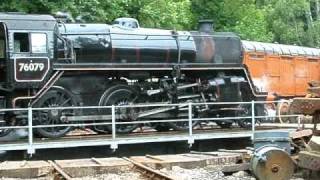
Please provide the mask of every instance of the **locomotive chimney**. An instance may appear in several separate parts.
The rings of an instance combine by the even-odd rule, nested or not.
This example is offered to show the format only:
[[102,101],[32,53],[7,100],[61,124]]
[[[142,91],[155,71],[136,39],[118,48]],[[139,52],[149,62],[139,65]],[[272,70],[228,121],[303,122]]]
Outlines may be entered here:
[[198,27],[198,28],[200,32],[211,33],[213,32],[213,21],[208,19],[204,20],[199,20]]

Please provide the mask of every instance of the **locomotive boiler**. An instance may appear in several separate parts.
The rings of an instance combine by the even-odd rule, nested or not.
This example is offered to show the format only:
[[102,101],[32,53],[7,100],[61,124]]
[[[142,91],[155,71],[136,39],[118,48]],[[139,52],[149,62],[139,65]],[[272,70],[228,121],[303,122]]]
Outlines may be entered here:
[[[212,25],[209,21],[201,21],[199,31],[182,31],[141,28],[136,20],[128,18],[121,18],[116,20],[113,25],[80,23],[64,23],[49,15],[37,15],[0,13],[0,96],[1,108],[40,107],[98,106],[144,104],[180,104],[182,105],[141,108],[117,108],[117,114],[116,121],[123,122],[144,120],[175,119],[186,117],[187,111],[186,102],[200,103],[194,106],[192,114],[195,117],[222,117],[250,113],[250,107],[235,105],[214,105],[209,103],[215,102],[244,101],[263,99],[267,96],[256,91],[247,70],[242,61],[242,45],[239,37],[232,33],[225,33],[213,32]],[[34,124],[41,125],[91,121],[108,122],[111,118],[109,110],[94,110],[55,109],[51,110],[40,110],[34,113]],[[37,133],[45,137],[60,137],[69,132],[73,127],[36,128]],[[2,113],[3,125],[26,124],[26,115],[19,112]],[[188,127],[187,122],[172,122],[168,123],[153,123],[149,125],[160,131],[171,129],[182,130]],[[136,129],[140,125],[130,124],[121,124],[116,127],[117,132],[128,133]],[[101,133],[111,132],[111,126],[90,126],[95,131]],[[229,120],[215,122],[222,127],[230,127],[233,122]],[[246,126],[249,121],[239,121],[240,126]],[[3,130],[2,135],[7,131]]]

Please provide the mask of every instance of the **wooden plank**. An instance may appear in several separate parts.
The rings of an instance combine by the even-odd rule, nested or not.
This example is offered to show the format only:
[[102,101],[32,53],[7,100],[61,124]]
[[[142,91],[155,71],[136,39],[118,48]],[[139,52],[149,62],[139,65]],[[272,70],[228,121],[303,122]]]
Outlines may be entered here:
[[56,160],[55,162],[67,173],[71,176],[74,177],[93,176],[99,174],[105,174],[112,173],[117,174],[130,171],[131,167],[132,169],[132,164],[127,161],[126,161],[121,158],[92,158],[88,159],[83,159],[61,160]]
[[197,154],[202,155],[215,156],[219,156],[219,154],[218,153],[206,152],[200,152],[194,151],[190,151],[191,154]]
[[160,161],[164,161],[164,160],[158,157],[150,155],[146,154],[148,155],[145,155],[146,157],[152,159]]
[[230,173],[234,172],[243,171],[249,170],[250,163],[243,163],[239,164],[225,165],[224,165],[221,170],[222,172],[226,173]]
[[159,171],[153,169],[145,165],[143,165],[143,164],[128,158],[124,157],[123,159],[124,159],[130,162],[136,166],[137,167],[143,170],[147,171],[152,174],[153,178],[154,176],[158,176],[160,179],[167,180],[174,180],[173,178]]
[[52,164],[52,166],[63,178],[67,180],[71,180],[73,178],[65,172],[64,171],[60,166],[53,162],[54,161],[49,160],[48,162],[51,166]]
[[0,177],[7,178],[17,178],[26,179],[37,178],[41,176],[45,176],[50,175],[53,169],[48,162],[44,161],[5,161],[1,163],[0,164]]
[[102,163],[100,160],[93,157],[92,156],[91,160],[100,165],[103,165],[103,161]]
[[242,153],[240,154],[244,153],[248,153],[250,151],[245,149],[241,150],[232,150],[222,149],[218,149],[219,152],[236,153],[239,153],[237,154]]

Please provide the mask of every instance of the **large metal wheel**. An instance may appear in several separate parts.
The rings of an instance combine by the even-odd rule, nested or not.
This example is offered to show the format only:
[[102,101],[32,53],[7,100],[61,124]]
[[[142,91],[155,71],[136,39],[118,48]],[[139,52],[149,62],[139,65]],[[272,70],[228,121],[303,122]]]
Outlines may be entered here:
[[[243,104],[239,106],[241,110],[237,111],[236,116],[239,117],[250,117],[248,118],[245,118],[237,120],[239,126],[243,128],[247,128],[248,129],[252,127],[252,118],[250,118],[252,116],[252,105],[250,104]],[[255,116],[264,116],[267,114],[267,110],[266,110],[265,106],[260,106],[256,105],[254,110],[255,114]],[[265,121],[266,118],[255,118],[255,125],[258,124],[259,124],[264,121]]]
[[216,124],[222,128],[231,128],[231,127],[233,123],[228,121],[216,121]]
[[[3,137],[9,134],[13,129],[0,129],[0,137]],[[5,121],[4,116],[0,116],[4,118],[0,119],[0,127],[11,126]]]
[[[170,127],[174,130],[180,131],[183,130],[187,130],[189,127],[189,122],[187,121],[183,121],[185,122],[173,122],[167,123],[170,125],[167,127]],[[199,123],[197,122],[193,121],[192,126],[193,127],[194,127]]]
[[168,123],[155,123],[151,124],[154,129],[159,132],[166,132],[170,130],[170,127]]
[[255,176],[258,178],[256,179],[265,180],[290,180],[294,172],[295,166],[293,161],[289,154],[282,149],[272,146],[264,146],[259,148],[254,152],[254,154],[250,161],[250,168]]
[[[179,122],[170,122],[168,123],[168,127],[173,128],[171,129],[179,131],[184,130],[188,130],[189,126],[189,121],[181,121]],[[197,126],[199,121],[193,121],[192,123],[192,127],[193,127]],[[193,112],[193,114],[196,114],[196,112]],[[196,115],[195,115],[196,117],[198,116]]]
[[[110,105],[120,106],[133,104],[135,102],[137,94],[133,89],[126,85],[116,85],[112,87],[111,87],[105,91],[100,100],[99,106],[104,106],[112,106]],[[119,107],[115,109],[116,121],[117,122],[129,122],[136,121],[138,113],[138,112],[137,108],[123,108]],[[136,129],[139,125],[137,124],[121,124],[117,125],[116,126],[116,132],[119,133],[129,133]],[[110,125],[106,125],[104,126],[100,125],[95,127],[96,130],[100,132],[112,132],[112,126]],[[101,111],[104,115],[111,115],[111,109],[108,108]],[[112,121],[107,121],[110,122]]]
[[[38,102],[36,103],[35,107],[41,108],[45,108],[66,107],[76,106],[77,102],[70,92],[65,89],[61,87],[52,87],[44,96],[40,98]],[[68,122],[61,120],[61,116],[68,115],[75,115],[76,110],[72,109],[53,109],[51,110],[42,110],[34,111],[35,117],[37,121],[36,125],[55,125],[68,124]],[[68,133],[73,127],[67,126],[61,126],[59,127],[51,127],[37,128],[36,131],[40,136],[51,138],[56,138],[61,137]]]
[[[252,112],[251,104],[247,105],[249,104],[243,104],[239,106],[241,110],[237,111],[237,117],[247,117],[251,116]],[[252,119],[250,118],[244,118],[242,119],[238,119],[237,122],[240,127],[245,128],[251,128],[252,126]]]
[[[233,126],[234,120],[230,119],[231,120],[227,119],[224,119],[226,120],[218,120],[214,121],[219,127],[224,128],[231,128],[232,124]],[[235,116],[235,112],[233,111],[221,111],[217,117],[224,118],[228,117],[231,118]]]

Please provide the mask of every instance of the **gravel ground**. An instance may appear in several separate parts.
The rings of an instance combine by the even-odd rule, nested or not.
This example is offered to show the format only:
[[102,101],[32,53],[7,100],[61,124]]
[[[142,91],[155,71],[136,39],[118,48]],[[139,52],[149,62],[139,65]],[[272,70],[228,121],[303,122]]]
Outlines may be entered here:
[[[221,167],[213,166],[209,166],[204,168],[190,169],[185,169],[175,166],[170,170],[163,169],[159,171],[167,174],[175,179],[180,180],[257,180],[251,175],[244,171],[240,171],[232,174],[230,175],[225,175],[220,171]],[[290,180],[304,180],[301,178],[293,178]]]
[[[188,169],[184,169],[177,166],[173,166],[171,170],[163,169],[159,170],[176,180],[257,180],[253,176],[248,173],[244,171],[240,171],[229,175],[225,175],[220,171],[221,167],[215,166],[209,166],[204,168]],[[127,173],[115,174],[104,174],[93,176],[84,177],[78,178],[72,178],[75,180],[148,180],[148,178],[144,177],[138,172],[125,172]],[[27,179],[30,180],[49,180],[53,179],[49,177],[43,177],[35,179]],[[0,180],[19,180],[21,179],[9,178],[0,178]],[[303,180],[305,179],[299,178],[293,178],[290,180]]]
[[99,175],[92,177],[72,178],[75,180],[147,180],[147,179],[141,176],[140,173],[130,172],[126,172],[128,173],[116,174],[105,174]]
[[[177,166],[173,166],[172,170],[162,169],[160,171],[168,175],[176,180],[257,180],[253,176],[244,171],[240,171],[232,174],[233,175],[225,175],[220,171],[221,167],[213,166],[209,166],[204,168],[190,169],[184,169]],[[147,180],[147,178],[143,177],[138,173],[133,172],[129,172],[127,173],[122,173],[121,175],[117,174],[106,174],[94,177],[89,177],[77,178],[77,180],[93,180],[91,179],[98,180]],[[301,178],[293,178],[290,180],[304,180]]]
[[0,180],[52,180],[52,177],[43,177],[35,178],[27,179],[13,178],[7,178],[1,177]]
[[184,169],[177,166],[173,166],[175,167],[172,167],[172,170],[162,169],[160,171],[167,174],[175,179],[180,180],[256,180],[246,172],[242,171],[240,171],[229,176],[225,176],[220,170],[220,167],[214,166],[209,166],[204,168],[190,169]]
[[[72,180],[147,180],[147,179],[141,176],[140,173],[130,172],[126,172],[128,173],[116,174],[102,174],[95,176],[90,176],[78,178],[72,178]],[[41,178],[29,179],[9,178],[0,178],[0,180],[51,180],[54,178],[52,177],[39,177]]]

